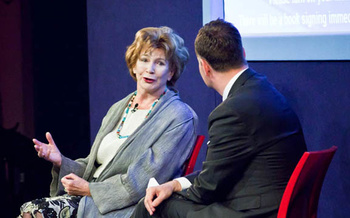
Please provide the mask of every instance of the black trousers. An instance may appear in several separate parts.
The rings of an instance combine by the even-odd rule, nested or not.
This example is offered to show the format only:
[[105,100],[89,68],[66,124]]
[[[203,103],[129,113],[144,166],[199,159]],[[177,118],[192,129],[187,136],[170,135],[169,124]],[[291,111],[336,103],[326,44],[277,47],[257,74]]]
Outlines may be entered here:
[[155,217],[158,218],[167,218],[186,217],[188,212],[193,210],[195,209],[199,209],[205,205],[198,205],[193,203],[193,202],[186,199],[182,196],[175,193],[171,196],[171,197],[160,204],[156,209],[155,213],[151,216],[150,215],[146,209],[144,203],[144,198],[140,200],[136,207],[132,216],[130,217],[139,218]]
[[222,203],[217,202],[212,204],[206,205],[197,204],[193,202],[188,200],[181,195],[174,193],[170,198],[160,204],[156,209],[154,215],[150,216],[144,205],[144,199],[141,199],[137,205],[131,217],[136,218],[145,218],[149,217],[162,218],[185,218],[183,217],[192,218],[212,218],[214,217],[227,218],[276,218],[278,209],[278,205],[273,206],[273,205],[261,208],[254,209],[250,210],[241,211],[237,211],[233,209]]

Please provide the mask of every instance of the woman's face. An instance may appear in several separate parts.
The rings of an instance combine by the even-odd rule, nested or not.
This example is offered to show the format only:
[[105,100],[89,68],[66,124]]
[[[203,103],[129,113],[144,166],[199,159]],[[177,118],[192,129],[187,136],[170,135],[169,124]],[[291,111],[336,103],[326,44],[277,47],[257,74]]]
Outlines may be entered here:
[[133,70],[136,75],[137,83],[137,88],[138,92],[146,92],[150,94],[156,95],[160,95],[165,90],[167,81],[172,78],[173,74],[169,69],[169,63],[167,59],[166,61],[164,50],[157,48],[152,48],[150,49],[143,49],[141,52],[139,57]]

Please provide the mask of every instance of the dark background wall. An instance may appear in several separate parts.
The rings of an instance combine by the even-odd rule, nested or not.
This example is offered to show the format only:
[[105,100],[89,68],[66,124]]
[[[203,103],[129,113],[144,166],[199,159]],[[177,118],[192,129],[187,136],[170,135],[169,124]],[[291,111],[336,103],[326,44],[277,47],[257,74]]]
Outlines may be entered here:
[[88,71],[86,5],[85,1],[80,0],[78,1],[33,1],[30,5],[32,23],[33,51],[33,64],[34,98],[35,136],[40,140],[45,140],[45,132],[50,131],[63,154],[75,159],[87,155],[89,151],[90,142],[89,133],[90,128],[88,116],[89,116],[89,102]]
[[19,213],[19,208],[24,202],[49,195],[49,186],[51,179],[50,169],[52,165],[46,161],[38,158],[31,141],[33,137],[46,142],[45,132],[50,131],[56,143],[63,154],[74,159],[86,156],[90,149],[89,94],[88,77],[86,1],[49,1],[27,0],[0,1],[0,141],[1,151],[0,184],[2,195],[0,206],[2,213],[1,217],[16,217]]
[[[1,208],[9,208],[14,211],[9,218],[17,215],[20,204],[27,200],[48,195],[48,187],[50,179],[50,164],[37,158],[30,141],[33,136],[45,141],[44,132],[50,131],[63,154],[72,158],[82,157],[86,156],[104,115],[111,105],[135,89],[135,83],[128,74],[124,59],[125,48],[133,41],[135,32],[143,27],[167,25],[171,27],[183,37],[186,45],[189,49],[191,58],[186,70],[177,84],[181,98],[196,111],[200,119],[199,134],[207,135],[207,118],[211,110],[221,101],[221,97],[212,90],[206,88],[200,77],[194,52],[193,43],[198,30],[202,25],[202,1],[158,1],[154,0],[144,1],[139,0],[127,1],[95,0],[60,1],[14,0],[10,3],[0,2],[0,118],[1,130],[9,137],[8,130],[18,122],[19,126],[13,137],[17,139],[24,137],[23,143],[10,139],[6,142],[1,134],[0,146],[8,155],[6,161],[2,155],[1,174],[4,178],[4,164],[7,161],[14,170],[10,175],[10,182],[2,179],[1,183],[7,197],[0,202]],[[319,217],[346,217],[350,213],[349,154],[349,130],[350,116],[346,115],[349,110],[350,98],[348,87],[350,83],[350,61],[298,61],[286,62],[249,62],[250,66],[267,76],[288,99],[301,120],[309,150],[318,150],[337,145],[338,150],[326,176],[320,199],[319,210]],[[196,168],[200,170],[201,162],[205,156],[205,145],[201,152]],[[21,172],[25,172],[27,176],[25,182],[21,182]],[[7,153],[7,148],[11,148],[12,152]]]

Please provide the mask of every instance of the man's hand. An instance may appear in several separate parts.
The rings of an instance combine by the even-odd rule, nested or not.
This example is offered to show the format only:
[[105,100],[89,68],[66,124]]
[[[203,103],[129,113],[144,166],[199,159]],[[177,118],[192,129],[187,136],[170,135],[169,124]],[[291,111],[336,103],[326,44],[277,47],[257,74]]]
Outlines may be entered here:
[[91,196],[90,190],[89,187],[89,182],[88,182],[85,180],[72,173],[71,173],[68,175],[64,176],[61,180],[66,192],[70,195],[81,196]]
[[175,180],[168,182],[158,186],[146,188],[146,195],[144,201],[145,206],[147,210],[152,216],[155,211],[155,208],[165,200],[171,196],[173,192],[181,191],[181,186],[179,182]]

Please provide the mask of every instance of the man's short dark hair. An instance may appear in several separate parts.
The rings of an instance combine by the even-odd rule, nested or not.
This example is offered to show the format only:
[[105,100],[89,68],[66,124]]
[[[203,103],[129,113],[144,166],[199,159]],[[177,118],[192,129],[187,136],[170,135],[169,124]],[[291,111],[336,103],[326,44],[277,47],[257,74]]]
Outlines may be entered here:
[[196,54],[205,59],[211,66],[214,70],[223,72],[233,68],[238,68],[246,64],[246,61],[244,55],[244,50],[242,45],[241,36],[237,28],[232,25],[232,24],[221,19],[214,20],[202,27],[199,31],[195,41],[195,48]]

